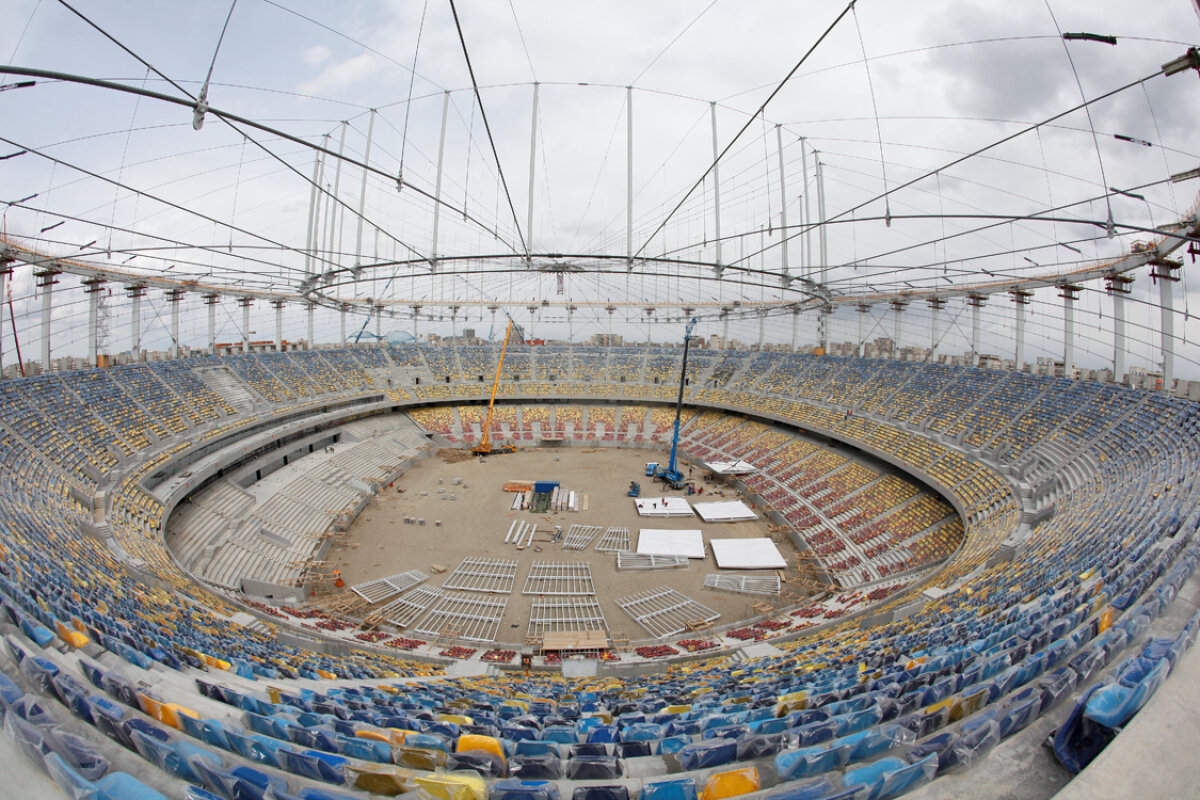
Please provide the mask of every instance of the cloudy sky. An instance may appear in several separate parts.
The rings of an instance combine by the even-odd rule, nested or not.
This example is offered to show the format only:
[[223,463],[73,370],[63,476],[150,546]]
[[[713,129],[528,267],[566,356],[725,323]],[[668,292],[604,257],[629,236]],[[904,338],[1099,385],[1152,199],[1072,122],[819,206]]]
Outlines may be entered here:
[[[7,208],[4,234],[40,252],[230,285],[289,291],[310,273],[328,273],[327,296],[383,299],[396,311],[379,322],[383,332],[452,332],[447,303],[462,303],[454,325],[489,328],[488,303],[506,304],[539,335],[580,338],[609,328],[606,304],[618,305],[615,326],[633,338],[678,339],[677,311],[644,312],[654,302],[701,307],[703,333],[721,332],[712,316],[721,304],[803,300],[799,280],[782,289],[781,275],[810,278],[836,295],[865,296],[913,287],[960,287],[987,272],[1003,277],[1054,274],[1120,256],[1148,228],[1177,219],[1193,205],[1200,182],[1168,184],[1165,178],[1198,165],[1196,73],[1164,77],[1159,68],[1200,39],[1198,16],[1189,1],[859,2],[855,8],[816,2],[563,3],[483,0],[319,3],[296,0],[237,0],[214,63],[228,2],[2,0],[5,10],[0,50],[8,64],[95,78],[178,97],[196,96],[212,63],[209,103],[268,127],[229,126],[213,115],[195,132],[187,107],[54,79],[0,93],[0,155],[29,151],[0,162],[3,202],[38,196]],[[902,316],[901,341],[961,352],[970,323],[961,301],[949,303],[933,329],[922,304]],[[1143,273],[1130,303],[1131,363],[1154,367],[1158,359],[1157,290]],[[1094,284],[1080,302],[1081,363],[1097,367],[1112,357],[1108,301]],[[1051,288],[1033,298],[1026,356],[1061,355],[1061,302]],[[87,305],[69,276],[55,298],[54,354],[77,352]],[[23,347],[37,349],[41,304],[26,267],[13,277],[13,300]],[[1010,356],[1012,305],[1000,296],[984,312],[989,350]],[[125,293],[112,285],[105,350],[121,351],[131,344]],[[1176,325],[1185,372],[1197,373],[1190,314],[1191,287],[1184,278]],[[185,343],[204,344],[208,313],[194,296],[183,304]],[[154,297],[144,313],[143,345],[163,346],[167,313]],[[240,312],[230,299],[220,305],[218,340],[239,340]],[[847,310],[834,315],[832,339],[857,339],[860,315]],[[443,107],[447,117],[436,244],[433,207]],[[763,322],[766,340],[791,341],[791,314]],[[285,309],[285,338],[304,336],[305,312],[295,303]],[[869,336],[893,334],[892,316],[879,306],[867,317]],[[257,303],[253,338],[271,338],[274,312]],[[624,270],[627,240],[640,255],[676,260]],[[524,311],[543,300],[580,304],[569,329],[561,307]],[[1061,40],[1062,31],[1113,35],[1118,44]],[[543,266],[567,268],[561,289],[554,273],[522,266],[527,247]],[[338,336],[338,315],[321,311],[318,340]],[[819,234],[817,160],[823,172],[825,255]],[[731,332],[753,343],[760,323],[735,321]],[[530,216],[531,136],[535,80],[538,98]],[[309,227],[313,172],[321,188],[314,230]],[[798,322],[801,343],[816,337],[815,314]],[[317,165],[312,143],[345,155]],[[459,35],[460,27],[480,91],[477,103]],[[712,176],[714,118],[718,149],[730,148]],[[1111,214],[1120,235],[1110,238],[1096,225]],[[13,359],[11,328],[5,325],[4,359]],[[632,161],[632,228],[625,222]],[[1007,221],[1033,213],[1057,219]],[[1146,198],[1111,194],[1111,186]]]

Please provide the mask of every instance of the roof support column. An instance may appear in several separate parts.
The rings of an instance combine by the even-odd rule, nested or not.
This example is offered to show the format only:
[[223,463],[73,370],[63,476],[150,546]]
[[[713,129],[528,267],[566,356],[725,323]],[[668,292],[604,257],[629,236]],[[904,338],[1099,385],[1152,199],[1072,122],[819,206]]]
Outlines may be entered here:
[[450,95],[449,91],[444,92],[437,162],[437,172],[435,182],[435,191],[432,226],[431,267],[436,270],[439,251],[439,230],[443,176],[445,141]]
[[238,304],[242,307],[243,313],[242,338],[242,352],[245,353],[249,352],[250,318],[250,308],[253,303],[253,299],[249,297],[243,297],[238,300]]
[[986,302],[986,295],[972,293],[967,296],[967,303],[972,309],[972,328],[970,366],[978,367],[980,363],[980,310]]
[[282,352],[282,324],[283,310],[285,303],[282,299],[276,299],[271,301],[271,303],[275,310],[275,321],[274,346],[276,352]]
[[1025,307],[1030,303],[1031,291],[1017,288],[1009,290],[1015,309],[1015,351],[1014,358],[1016,371],[1023,371],[1025,354]]
[[83,279],[82,284],[88,299],[87,361],[89,368],[97,367],[98,345],[98,317],[100,294],[103,290],[104,280],[95,277]]
[[208,310],[207,315],[207,346],[210,355],[216,355],[217,351],[216,342],[216,306],[219,301],[219,295],[215,293],[207,293],[202,295],[202,299]]
[[719,153],[717,131],[716,102],[712,101],[710,105],[713,157],[714,161],[712,170],[713,186],[714,210],[715,261],[719,268],[722,264],[722,246],[720,216],[720,186],[718,157]]
[[1113,359],[1113,380],[1118,383],[1125,383],[1125,367],[1126,350],[1124,296],[1132,292],[1130,286],[1134,281],[1134,277],[1124,274],[1113,274],[1106,277],[1106,291],[1112,299],[1113,333],[1114,354]]
[[1178,270],[1182,268],[1182,263],[1164,258],[1160,258],[1151,264],[1151,276],[1158,283],[1160,291],[1161,338],[1163,389],[1169,393],[1174,389],[1175,353],[1175,336],[1174,332],[1175,314],[1173,284],[1179,281]]
[[527,214],[526,249],[526,257],[527,265],[532,266],[531,257],[533,250],[533,227],[535,184],[535,171],[537,144],[537,124],[539,89],[539,84],[536,80],[533,85],[533,97],[532,108],[529,183]]
[[62,273],[55,266],[33,273],[37,279],[36,285],[42,292],[41,327],[41,350],[43,371],[51,371],[51,330],[52,308],[52,286],[58,283],[57,276]]
[[170,333],[171,339],[170,358],[178,358],[180,351],[180,335],[179,330],[180,318],[179,303],[183,298],[184,294],[183,290],[177,289],[172,289],[165,292],[166,299],[171,307],[171,329]]

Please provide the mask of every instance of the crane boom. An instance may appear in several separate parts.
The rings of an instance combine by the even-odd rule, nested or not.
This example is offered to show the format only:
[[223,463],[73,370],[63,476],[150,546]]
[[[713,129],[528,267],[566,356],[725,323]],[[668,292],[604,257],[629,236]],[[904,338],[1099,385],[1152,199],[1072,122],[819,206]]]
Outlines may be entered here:
[[494,405],[508,344],[514,324],[510,317],[496,370],[480,445],[473,448],[473,452],[478,455],[486,455],[494,453],[512,452],[516,449],[511,445],[493,449],[490,442],[490,425],[493,417]]
[[677,451],[680,428],[681,410],[686,380],[687,361],[690,341],[697,319],[691,318],[686,327],[683,353],[674,421],[672,442],[668,467],[664,470],[660,469],[656,475],[678,489],[684,477],[677,467]]

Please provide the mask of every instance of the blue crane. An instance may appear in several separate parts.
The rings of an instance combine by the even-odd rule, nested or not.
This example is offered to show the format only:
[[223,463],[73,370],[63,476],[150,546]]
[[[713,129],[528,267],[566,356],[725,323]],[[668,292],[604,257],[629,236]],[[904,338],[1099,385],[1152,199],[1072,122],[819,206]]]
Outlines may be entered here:
[[688,322],[685,333],[683,354],[675,413],[672,441],[669,462],[666,467],[658,467],[654,473],[654,477],[662,479],[673,488],[678,489],[683,488],[684,475],[679,471],[677,463],[677,451],[679,438],[681,410],[686,380],[687,363],[690,341],[697,320],[693,317]]

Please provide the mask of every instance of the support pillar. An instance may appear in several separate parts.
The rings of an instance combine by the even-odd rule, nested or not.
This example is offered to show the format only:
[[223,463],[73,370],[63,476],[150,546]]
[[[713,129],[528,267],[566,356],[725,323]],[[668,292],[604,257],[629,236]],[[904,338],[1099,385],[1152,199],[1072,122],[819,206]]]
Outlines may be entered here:
[[865,358],[865,346],[867,317],[871,310],[871,306],[866,303],[858,303],[855,309],[859,312],[858,329],[858,336],[857,355],[861,358]]
[[342,251],[338,222],[343,212],[340,200],[340,179],[343,162],[342,158],[348,122],[343,121],[338,150],[338,156],[335,172],[332,196],[328,203],[327,257],[331,267],[335,268],[339,265]]
[[1063,312],[1064,326],[1063,337],[1064,343],[1063,376],[1069,379],[1074,377],[1075,349],[1074,305],[1083,287],[1078,285],[1064,283],[1059,285],[1060,296],[1063,300]]
[[375,305],[375,318],[376,326],[375,335],[377,345],[381,347],[383,346],[382,328],[382,319],[384,308],[382,304]]
[[569,304],[567,307],[568,321],[568,343],[573,344],[573,316],[578,307],[573,304]]
[[1175,312],[1173,294],[1174,284],[1179,281],[1179,272],[1183,262],[1160,258],[1151,263],[1151,276],[1158,283],[1160,291],[1161,344],[1162,358],[1162,389],[1170,394],[1173,390],[1175,377]]
[[437,162],[437,170],[435,182],[435,192],[433,209],[431,259],[431,268],[436,271],[439,252],[439,230],[443,176],[445,141],[450,95],[450,91],[444,92]]
[[632,86],[627,86],[627,171],[627,197],[626,218],[627,270],[632,271],[633,251],[633,243],[632,226],[633,212],[632,208],[633,198],[633,127]]
[[307,349],[311,350],[315,350],[314,327],[315,303],[310,302],[306,304],[307,322]]
[[828,305],[821,308],[819,320],[820,321],[821,345],[824,355],[828,355],[830,350],[830,333],[832,310]]
[[[372,108],[370,112],[365,150],[363,160],[364,167],[360,189],[359,210],[356,226],[355,267],[362,263],[362,237],[365,212],[365,200],[367,185],[368,172],[373,134],[374,121],[377,111]],[[311,318],[310,314],[309,348],[312,348]]]
[[1024,370],[1025,344],[1025,308],[1029,303],[1033,293],[1029,290],[1019,289],[1009,289],[1015,308],[1015,369],[1019,372]]
[[275,311],[274,347],[276,352],[282,352],[283,348],[282,343],[282,339],[283,309],[285,305],[285,301],[278,299],[273,299],[271,304]]
[[207,346],[210,355],[217,355],[216,336],[216,307],[219,302],[220,295],[213,293],[207,293],[202,296],[203,303],[207,306],[208,311],[207,316]]
[[936,354],[938,339],[938,320],[941,312],[945,305],[945,299],[938,297],[929,297],[926,301],[930,309],[930,351],[928,361],[932,363],[936,362]]
[[130,329],[130,351],[133,362],[141,362],[141,336],[140,323],[141,301],[146,292],[146,286],[141,284],[125,285],[125,290],[131,302]]
[[791,342],[791,346],[790,350],[793,354],[797,352],[797,345],[798,323],[800,312],[799,308],[793,308],[792,313]]
[[720,186],[718,157],[719,153],[717,129],[716,102],[712,101],[710,105],[710,112],[712,135],[712,146],[714,163],[712,168],[714,212],[715,262],[719,267],[723,265],[722,256],[722,244],[720,218]]
[[896,359],[901,359],[902,342],[901,341],[901,323],[902,313],[908,304],[906,300],[895,299],[889,302],[893,310],[893,323],[894,327],[893,336],[893,357]]
[[253,299],[249,297],[243,297],[237,300],[243,311],[242,340],[242,352],[245,353],[249,352],[250,318],[250,309],[253,303]]
[[802,137],[800,141],[801,146],[803,191],[802,196],[803,203],[801,208],[803,219],[802,218],[803,260],[802,277],[808,279],[810,275],[812,266],[811,227],[810,195],[806,140]]
[[419,343],[419,311],[421,310],[422,306],[418,304],[413,304],[411,308],[413,324],[413,333],[414,341]]
[[[13,257],[4,255],[0,257],[0,311],[2,312],[6,296],[5,292],[7,279],[12,272],[12,264],[15,260]],[[0,379],[3,379],[3,315],[0,313]],[[20,366],[19,364],[18,373],[20,373]]]
[[759,318],[758,333],[757,350],[762,351],[764,343],[766,309],[760,308],[757,313]]
[[978,367],[980,363],[980,310],[986,302],[986,295],[972,293],[967,296],[967,304],[972,308],[972,329],[970,366]]
[[[817,194],[820,256],[821,270],[824,271],[828,265],[828,250],[826,224],[826,211],[823,172],[823,163],[817,154],[815,168]],[[813,271],[810,265],[810,278]]]
[[536,80],[533,85],[533,94],[531,128],[530,162],[529,173],[529,184],[527,214],[526,247],[526,256],[527,264],[531,265],[531,255],[533,251],[533,227],[535,184],[535,172],[537,141],[537,124],[539,84]]
[[776,131],[780,186],[780,215],[781,239],[780,246],[782,274],[785,285],[790,279],[790,265],[788,255],[788,244],[790,236],[787,220],[787,200],[785,166],[783,151],[781,124],[776,124]]
[[98,343],[98,315],[100,294],[103,290],[104,280],[96,277],[84,278],[81,282],[88,301],[87,354],[87,361],[89,368],[97,367]]
[[52,307],[52,286],[58,283],[57,276],[62,272],[54,266],[33,273],[37,281],[36,286],[42,293],[41,326],[41,351],[43,370],[48,372],[51,368],[51,329]]
[[340,315],[340,329],[339,346],[345,346],[347,342],[346,331],[347,314],[349,307],[347,304],[342,304],[339,309]]
[[1134,281],[1133,277],[1123,274],[1113,274],[1105,277],[1106,291],[1112,299],[1113,333],[1114,339],[1113,380],[1118,383],[1125,383],[1125,370],[1126,346],[1124,304],[1124,297],[1131,293],[1131,285]]
[[722,321],[722,350],[729,350],[728,335],[729,313],[729,307],[723,307],[720,312],[720,317]]
[[179,357],[180,351],[180,335],[179,331],[180,319],[179,303],[183,298],[184,294],[183,290],[177,289],[172,289],[165,292],[165,299],[170,304],[171,312],[171,325],[170,334],[171,338],[170,357],[174,359]]

